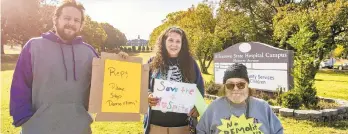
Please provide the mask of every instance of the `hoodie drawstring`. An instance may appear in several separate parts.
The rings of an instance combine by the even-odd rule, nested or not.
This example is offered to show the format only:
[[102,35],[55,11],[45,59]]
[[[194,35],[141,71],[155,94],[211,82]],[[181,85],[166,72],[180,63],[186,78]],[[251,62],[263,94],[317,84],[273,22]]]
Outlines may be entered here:
[[65,59],[63,49],[60,43],[59,42],[59,46],[60,46],[63,59],[63,63],[65,68],[65,78],[67,82],[67,68],[65,63]]
[[[62,46],[59,42],[60,50],[61,48],[61,52],[63,59],[63,63],[65,70],[65,78],[67,82],[68,73],[67,75],[67,67],[65,62],[65,58]],[[72,46],[72,50],[73,62],[73,66],[74,80],[77,81],[76,72],[75,57],[73,44]],[[59,41],[59,39],[56,40]]]
[[77,80],[76,76],[75,63],[75,56],[74,51],[74,47],[72,44],[72,48],[73,62],[73,68],[74,78],[75,82]]

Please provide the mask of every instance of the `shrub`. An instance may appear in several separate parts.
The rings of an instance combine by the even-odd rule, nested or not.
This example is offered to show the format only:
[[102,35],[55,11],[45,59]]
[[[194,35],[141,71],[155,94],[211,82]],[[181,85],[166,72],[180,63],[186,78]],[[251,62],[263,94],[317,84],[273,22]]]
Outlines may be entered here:
[[136,46],[132,46],[132,51],[135,52],[136,52]]
[[275,95],[276,99],[276,103],[279,105],[282,105],[282,96],[280,95],[282,95],[284,90],[286,89],[284,88],[277,88],[276,91]]
[[266,93],[264,91],[260,91],[260,96],[258,97],[266,101],[270,100],[271,97]]
[[145,52],[145,46],[142,46],[142,51]]
[[297,90],[300,94],[301,99],[302,97],[302,102],[303,104],[306,108],[315,107],[317,106],[319,99],[316,95],[316,89],[313,87],[304,87],[304,88],[305,89]]
[[301,107],[302,103],[300,96],[301,95],[297,92],[292,90],[290,91],[289,91],[281,95],[282,105],[284,107],[293,109],[297,109]]
[[219,90],[223,87],[222,86],[221,84],[217,84],[213,81],[208,81],[210,82],[205,83],[205,88],[207,93],[211,95],[218,95]]
[[279,103],[278,105],[277,100],[272,99],[268,99],[270,100],[267,100],[268,104],[274,106],[279,106]]

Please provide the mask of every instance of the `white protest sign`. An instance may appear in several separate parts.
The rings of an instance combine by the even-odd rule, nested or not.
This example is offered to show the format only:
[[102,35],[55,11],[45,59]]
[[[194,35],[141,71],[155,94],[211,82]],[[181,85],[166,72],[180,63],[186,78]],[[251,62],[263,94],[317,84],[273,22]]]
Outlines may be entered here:
[[194,106],[195,105],[197,88],[195,84],[183,83],[164,80],[155,79],[153,96],[156,97],[160,98],[160,100],[157,105],[152,107],[152,110],[158,110],[164,112],[186,113],[189,113]]

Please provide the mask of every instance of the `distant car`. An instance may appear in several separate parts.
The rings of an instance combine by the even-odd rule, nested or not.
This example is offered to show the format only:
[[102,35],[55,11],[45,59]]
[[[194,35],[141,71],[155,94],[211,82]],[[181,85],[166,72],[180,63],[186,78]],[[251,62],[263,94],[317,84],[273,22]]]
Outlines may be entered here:
[[332,69],[333,68],[336,61],[334,58],[329,58],[331,59],[327,59],[321,62],[320,64],[320,68],[327,68]]
[[339,70],[348,70],[348,62],[344,62],[346,63],[335,64],[334,68],[336,69],[337,68]]

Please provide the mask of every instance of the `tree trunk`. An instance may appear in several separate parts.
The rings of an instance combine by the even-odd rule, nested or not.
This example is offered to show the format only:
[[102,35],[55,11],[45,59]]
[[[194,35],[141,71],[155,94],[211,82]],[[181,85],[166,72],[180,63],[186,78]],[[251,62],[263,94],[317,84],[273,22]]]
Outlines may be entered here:
[[324,50],[320,49],[319,50],[318,57],[318,61],[314,61],[313,66],[310,71],[311,71],[311,77],[310,78],[314,80],[317,73],[319,69],[320,63],[323,59],[324,57]]
[[4,35],[2,31],[1,36],[1,54],[6,54],[4,52],[4,48],[5,42],[6,40]]
[[4,45],[5,44],[1,43],[1,54],[5,54],[4,51]]
[[203,74],[209,74],[207,69],[209,68],[202,66],[201,69]]
[[[198,59],[201,68],[201,72],[204,74],[209,74],[208,69],[213,59],[212,58],[206,59],[208,58],[203,59],[203,62],[201,58],[199,58],[199,61]],[[205,61],[206,61],[209,60],[208,65],[206,65]]]
[[[207,67],[206,69],[205,64],[202,60],[202,58],[198,57],[198,59],[201,71],[203,74],[208,74]],[[204,58],[204,60],[205,60],[205,59]]]

